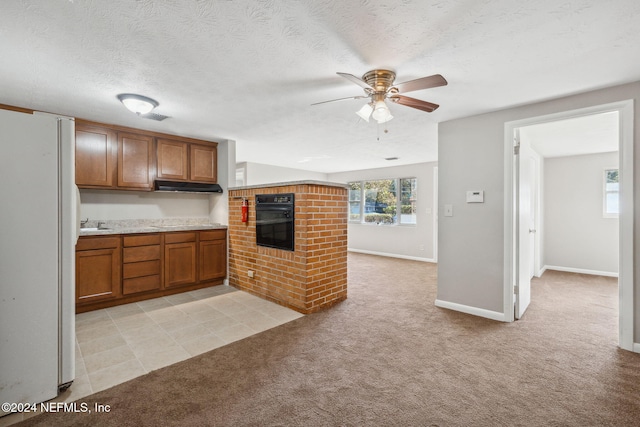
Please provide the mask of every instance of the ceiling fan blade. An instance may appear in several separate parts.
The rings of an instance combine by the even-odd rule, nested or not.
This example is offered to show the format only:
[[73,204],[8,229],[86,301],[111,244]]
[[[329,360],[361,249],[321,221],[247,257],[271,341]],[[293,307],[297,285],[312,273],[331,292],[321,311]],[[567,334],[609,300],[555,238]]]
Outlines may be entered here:
[[339,72],[337,72],[337,74],[343,77],[360,86],[365,89],[375,90],[374,89],[373,87],[372,87],[367,83],[361,79],[351,74]]
[[447,85],[448,83],[441,74],[436,74],[431,76],[421,78],[394,85],[393,87],[397,88],[398,92],[403,93],[419,90],[442,86]]
[[418,109],[424,111],[428,112],[432,112],[437,109],[440,105],[432,103],[400,95],[394,95],[388,98],[392,100],[392,101],[402,105]]
[[369,98],[366,96],[360,95],[362,96],[355,96],[343,98],[336,99],[325,101],[315,103],[311,104],[312,106],[321,104],[333,102],[345,100],[358,99]]

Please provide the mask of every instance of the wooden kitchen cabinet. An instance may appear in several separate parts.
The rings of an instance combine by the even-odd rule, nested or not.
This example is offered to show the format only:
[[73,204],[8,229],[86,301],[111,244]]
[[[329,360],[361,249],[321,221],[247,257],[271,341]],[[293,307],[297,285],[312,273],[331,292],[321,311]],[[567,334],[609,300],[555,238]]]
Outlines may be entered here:
[[157,177],[168,180],[198,182],[217,183],[217,147],[214,145],[208,145],[165,139],[158,139],[157,144]]
[[81,188],[113,188],[117,164],[117,135],[115,131],[109,128],[85,124],[77,121],[75,136],[76,137],[75,160],[76,185]]
[[190,169],[189,180],[200,182],[217,183],[217,147],[194,144],[190,144]]
[[161,276],[162,270],[161,266],[162,262],[161,257],[161,235],[157,233],[152,234],[136,235],[128,235],[123,237],[123,252],[122,259],[123,265],[122,278],[122,289],[123,295],[127,295],[156,290],[160,290],[162,286]]
[[206,281],[225,277],[227,268],[227,255],[226,230],[212,230],[210,231],[200,231],[199,236],[199,281]]
[[92,188],[138,190],[148,191],[152,189],[154,176],[154,141],[152,136],[127,132],[121,132],[107,126],[101,126],[79,121],[76,125],[76,184],[80,188]]
[[217,143],[163,134],[130,128],[85,121],[78,119],[76,123],[76,183],[79,188],[152,191],[155,178],[174,181],[209,183],[217,183]]
[[119,237],[80,237],[76,246],[76,304],[80,305],[119,298],[122,294],[121,287],[121,246]]
[[222,284],[227,274],[227,229],[207,230],[164,232],[95,236],[81,236],[76,246],[76,313],[82,312],[189,291],[206,287]]
[[157,144],[157,177],[163,179],[184,181],[188,180],[188,143],[163,139],[158,139]]
[[193,284],[197,282],[196,271],[197,256],[196,249],[196,232],[185,233],[176,232],[165,234],[164,257],[164,284],[165,288]]
[[153,156],[153,138],[149,136],[119,132],[118,135],[117,187],[125,189],[147,190],[151,190],[153,186],[154,169]]

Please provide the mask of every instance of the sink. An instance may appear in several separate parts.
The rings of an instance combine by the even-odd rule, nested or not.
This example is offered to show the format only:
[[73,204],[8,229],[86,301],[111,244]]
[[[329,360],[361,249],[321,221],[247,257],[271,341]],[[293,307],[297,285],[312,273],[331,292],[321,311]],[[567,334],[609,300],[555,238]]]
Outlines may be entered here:
[[95,227],[89,227],[85,228],[80,228],[80,231],[103,231],[112,230],[109,228],[105,228],[99,227],[101,228]]

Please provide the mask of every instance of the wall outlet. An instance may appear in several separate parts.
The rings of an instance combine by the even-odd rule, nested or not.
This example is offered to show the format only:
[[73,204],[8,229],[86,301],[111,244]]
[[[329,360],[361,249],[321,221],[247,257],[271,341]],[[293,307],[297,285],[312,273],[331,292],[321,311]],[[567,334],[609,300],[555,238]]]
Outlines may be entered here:
[[426,250],[425,249],[425,246],[422,244],[419,245],[419,250],[422,251]]
[[248,277],[250,278],[254,278],[255,276],[255,271],[251,270],[248,270]]

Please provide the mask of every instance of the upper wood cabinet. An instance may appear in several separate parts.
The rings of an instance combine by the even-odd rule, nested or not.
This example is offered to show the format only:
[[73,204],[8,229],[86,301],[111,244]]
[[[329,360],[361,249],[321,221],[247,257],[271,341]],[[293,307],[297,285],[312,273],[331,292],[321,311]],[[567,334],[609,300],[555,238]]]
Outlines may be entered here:
[[208,145],[163,139],[157,139],[157,177],[162,179],[184,181],[215,183],[217,182],[217,149],[215,145]]
[[170,180],[188,180],[188,144],[183,142],[174,141],[162,139],[158,139],[157,144],[157,177]]
[[76,184],[81,188],[105,188],[114,189],[151,190],[153,185],[154,168],[153,155],[153,137],[149,136],[117,131],[108,127],[78,122],[76,126]]
[[190,180],[203,182],[216,183],[217,181],[217,148],[212,146],[207,146],[196,144],[190,144]]
[[76,141],[75,162],[76,184],[82,188],[113,188],[117,162],[117,153],[116,132],[110,129],[78,123],[76,125]]
[[217,183],[217,143],[198,140],[134,129],[85,121],[78,119],[76,123],[76,183],[80,188],[115,189],[149,191],[153,190],[153,182],[156,177],[163,180]]
[[128,133],[118,133],[118,164],[117,187],[122,188],[148,190],[152,188],[153,184],[153,138],[149,136],[140,135]]

